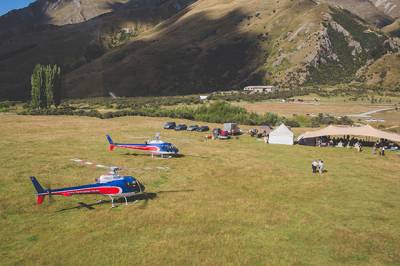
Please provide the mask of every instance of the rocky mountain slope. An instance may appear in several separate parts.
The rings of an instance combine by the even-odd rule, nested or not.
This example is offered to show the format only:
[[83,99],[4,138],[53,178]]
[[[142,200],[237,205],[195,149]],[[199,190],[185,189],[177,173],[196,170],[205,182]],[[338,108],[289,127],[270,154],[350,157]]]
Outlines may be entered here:
[[370,23],[375,25],[381,27],[391,24],[394,20],[400,17],[400,0],[321,0],[321,2],[325,2],[330,4],[339,6],[348,10]]
[[393,18],[399,18],[400,16],[400,1],[398,0],[370,0],[377,8]]
[[69,24],[80,23],[105,13],[111,12],[116,7],[119,5],[125,4],[130,0],[66,0],[38,0],[27,7],[20,10],[12,11],[0,18],[0,28],[15,26],[19,27],[31,24],[50,24],[59,26]]
[[[0,18],[0,62],[0,98],[29,98],[29,75],[35,63],[58,63],[64,68],[64,86],[67,97],[103,96],[112,91],[119,95],[131,96],[138,95],[182,94],[239,88],[251,84],[278,84],[286,87],[302,85],[350,83],[357,82],[388,87],[400,86],[399,68],[400,64],[398,41],[379,27],[393,27],[398,11],[395,1],[367,1],[355,0],[343,1],[349,3],[368,2],[365,7],[354,10],[339,1],[294,0],[190,0],[70,1],[65,0],[49,1],[40,0],[36,4],[46,8],[52,4],[54,8],[41,9],[47,20],[39,19],[31,23],[18,22],[19,27],[8,28],[3,26],[22,17],[19,12],[25,14],[27,10],[17,11]],[[97,11],[89,14],[84,7],[79,18],[75,12],[64,11],[76,7],[76,2],[81,2],[81,7],[98,2]]]

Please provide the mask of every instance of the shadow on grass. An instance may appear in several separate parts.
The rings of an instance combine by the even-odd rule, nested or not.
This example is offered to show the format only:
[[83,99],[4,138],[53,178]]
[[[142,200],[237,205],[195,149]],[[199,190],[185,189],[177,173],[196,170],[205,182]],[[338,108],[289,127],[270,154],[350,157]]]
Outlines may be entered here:
[[[133,203],[137,203],[142,202],[142,205],[139,206],[140,209],[143,209],[147,207],[148,201],[157,198],[159,194],[168,193],[174,193],[191,192],[195,191],[192,189],[186,189],[182,190],[167,190],[155,192],[147,192],[129,197],[127,197],[127,202],[132,204]],[[101,200],[94,203],[92,203],[78,202],[78,205],[73,207],[64,208],[57,211],[55,212],[63,212],[65,211],[84,208],[88,210],[93,210],[97,209],[93,206],[108,204],[111,206],[111,200]],[[124,206],[125,204],[125,199],[123,198],[117,198],[119,199],[114,199],[114,204],[116,204],[115,207]]]

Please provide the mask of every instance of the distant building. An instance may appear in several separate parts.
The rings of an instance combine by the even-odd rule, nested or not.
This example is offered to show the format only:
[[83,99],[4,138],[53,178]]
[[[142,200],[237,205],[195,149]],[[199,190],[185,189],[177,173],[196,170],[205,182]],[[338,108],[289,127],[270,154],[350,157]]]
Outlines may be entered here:
[[114,99],[115,99],[119,98],[114,94],[116,93],[110,92],[109,91],[109,95]]
[[130,28],[124,27],[126,28],[121,28],[121,32],[123,32],[127,34],[129,34],[133,32],[134,31]]
[[248,86],[244,88],[245,93],[246,92],[253,93],[270,93],[275,91],[278,89],[274,86]]

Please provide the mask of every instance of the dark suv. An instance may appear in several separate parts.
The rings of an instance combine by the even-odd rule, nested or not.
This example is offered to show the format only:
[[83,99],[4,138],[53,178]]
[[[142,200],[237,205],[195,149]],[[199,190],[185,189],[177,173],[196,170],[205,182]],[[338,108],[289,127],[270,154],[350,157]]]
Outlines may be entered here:
[[192,125],[188,127],[187,130],[188,131],[197,131],[199,127],[198,125]]
[[180,124],[176,126],[175,129],[177,131],[186,130],[187,128],[188,127],[184,124]]
[[204,132],[209,131],[209,127],[207,126],[201,126],[196,130],[199,132]]
[[164,125],[164,129],[175,129],[176,125],[176,123],[174,122],[168,122]]

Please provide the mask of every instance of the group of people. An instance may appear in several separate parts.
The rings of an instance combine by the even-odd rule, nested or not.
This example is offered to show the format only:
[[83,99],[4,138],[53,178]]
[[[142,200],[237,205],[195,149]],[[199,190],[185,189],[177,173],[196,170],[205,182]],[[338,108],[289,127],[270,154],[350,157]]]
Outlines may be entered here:
[[372,146],[374,142],[371,142],[352,137],[348,136],[340,138],[330,138],[329,136],[325,136],[317,139],[317,146],[339,147],[345,147],[349,148],[353,147],[360,151],[361,151],[363,146]]
[[379,145],[381,144],[378,143],[374,144],[374,145],[372,149],[372,153],[374,156],[377,152],[377,149],[380,156],[385,156],[385,146],[383,145]]
[[315,173],[319,172],[319,174],[322,174],[324,171],[324,162],[320,159],[318,160],[313,160],[312,163],[312,172]]
[[363,147],[372,147],[372,154],[377,154],[377,151],[380,156],[385,156],[385,150],[390,146],[390,142],[384,139],[377,141],[368,141],[360,139],[353,137],[347,136],[339,138],[331,138],[328,136],[322,136],[324,137],[317,138],[316,142],[317,146],[339,147],[354,148],[359,152],[363,152]]

